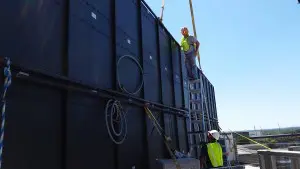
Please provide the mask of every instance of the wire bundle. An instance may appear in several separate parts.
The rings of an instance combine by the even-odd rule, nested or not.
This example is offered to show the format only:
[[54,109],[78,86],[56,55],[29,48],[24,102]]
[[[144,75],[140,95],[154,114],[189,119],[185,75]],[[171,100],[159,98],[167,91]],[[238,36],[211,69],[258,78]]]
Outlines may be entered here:
[[[141,91],[142,88],[144,83],[143,75],[144,75],[142,67],[137,59],[130,55],[125,55],[121,56],[118,60],[117,65],[117,79],[119,87],[122,91],[126,92],[126,93],[134,95]],[[126,58],[127,58],[133,61],[138,67],[139,68],[142,80],[141,80],[140,84],[135,91],[131,92],[126,89],[121,83],[120,81],[119,70],[119,66],[121,62],[121,60],[125,59]]]
[[127,126],[126,115],[120,102],[121,101],[111,99],[107,102],[105,110],[105,117],[106,125],[108,132],[109,135],[112,141],[116,144],[122,144],[126,138],[127,134]]

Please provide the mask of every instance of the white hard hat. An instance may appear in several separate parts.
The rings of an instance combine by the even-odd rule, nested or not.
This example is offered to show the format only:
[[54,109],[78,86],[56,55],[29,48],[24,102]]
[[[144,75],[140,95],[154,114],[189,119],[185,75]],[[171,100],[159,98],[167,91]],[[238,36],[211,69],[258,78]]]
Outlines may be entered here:
[[212,137],[216,139],[217,140],[219,140],[220,135],[218,131],[216,130],[212,130],[207,132],[212,135]]

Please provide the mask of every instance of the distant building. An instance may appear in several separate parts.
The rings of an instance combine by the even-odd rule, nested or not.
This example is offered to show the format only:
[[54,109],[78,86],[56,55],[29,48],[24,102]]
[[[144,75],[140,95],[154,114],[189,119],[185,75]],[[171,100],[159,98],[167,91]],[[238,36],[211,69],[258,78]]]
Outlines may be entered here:
[[249,137],[258,137],[263,135],[261,131],[250,131],[249,133]]

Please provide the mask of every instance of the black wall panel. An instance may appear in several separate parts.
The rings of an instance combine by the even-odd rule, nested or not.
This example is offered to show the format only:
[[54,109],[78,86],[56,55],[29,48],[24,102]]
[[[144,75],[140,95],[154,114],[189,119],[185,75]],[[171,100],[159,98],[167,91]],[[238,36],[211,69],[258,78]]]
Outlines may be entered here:
[[181,117],[177,117],[177,126],[178,132],[179,150],[182,151],[187,152],[189,151],[188,146],[188,140],[187,136],[188,138],[186,127],[186,119]]
[[[138,20],[138,16],[139,14],[137,8],[137,0],[116,0],[116,4],[115,8],[116,12],[116,41],[117,45],[116,50],[117,62],[123,55],[129,55],[137,59],[142,66],[142,59],[139,55],[139,43],[142,43],[138,40],[140,39],[139,34],[138,27],[139,29]],[[136,64],[131,60],[127,59],[121,61],[120,65],[118,65],[118,69],[120,80],[120,82],[126,90],[132,92],[136,90],[141,82],[142,75]],[[137,95],[141,96],[141,92]]]
[[174,40],[172,40],[171,43],[172,52],[172,56],[170,57],[172,57],[173,67],[173,72],[181,76],[181,55],[180,48]]
[[188,79],[186,78],[184,79],[183,80],[183,86],[184,90],[183,88],[184,92],[184,104],[186,109],[190,108],[189,107],[189,94],[190,96],[189,92]]
[[160,52],[160,62],[161,72],[162,92],[162,97],[163,103],[167,105],[172,106],[174,105],[174,99],[173,80],[172,61],[172,56],[170,42],[170,38],[164,29],[160,26],[159,28],[159,32]]
[[16,0],[12,1],[0,1],[0,26],[1,24],[0,33],[0,56],[9,57],[12,59],[15,64],[19,64],[32,69],[36,69],[46,71],[53,74],[61,74],[63,68],[62,61],[65,54],[67,16],[65,16],[66,4],[66,0],[46,1],[33,1]]
[[188,80],[187,72],[186,67],[184,61],[184,57],[185,57],[183,52],[181,50],[181,64],[182,70],[181,68],[182,74],[182,82],[183,90],[184,98],[183,96],[184,101],[183,99],[184,106],[187,110],[188,108],[188,103],[189,95]]
[[59,90],[53,89],[30,83],[13,79],[13,83],[10,87],[7,94],[6,117],[4,142],[3,159],[3,168],[8,169],[13,169],[17,168],[22,169],[54,169],[52,168],[62,169],[61,163],[62,163],[62,118],[62,98]]
[[[149,157],[148,155],[149,161],[149,169],[156,169],[157,165],[157,160],[155,159],[165,158],[166,152],[166,148],[164,142],[163,137],[158,133],[156,128],[154,128],[152,121],[148,118],[146,119],[147,125],[147,129],[148,147]],[[152,112],[161,126],[165,125],[164,124],[163,115],[161,112]]]
[[104,113],[105,109],[106,100],[76,92],[73,92],[68,95],[67,134],[67,142],[66,146],[67,154],[67,169],[78,169],[87,168],[91,169],[102,168],[109,168],[113,169],[115,165],[114,143],[110,139],[106,126]]
[[159,34],[160,50],[160,54],[161,66],[164,70],[166,67],[168,71],[171,72],[172,72],[172,57],[171,44],[171,40],[168,34],[162,26],[159,26]]
[[114,65],[112,55],[111,40],[112,36],[110,19],[112,18],[109,14],[111,8],[109,0],[96,1],[88,0],[74,0],[70,2],[70,16],[69,21],[70,25],[69,34],[69,77],[78,81],[81,81],[90,85],[101,88],[113,88],[113,67]]
[[162,88],[162,99],[164,104],[169,106],[173,106],[175,104],[173,103],[174,97],[173,83],[172,80],[173,80],[172,73],[168,72],[169,71],[162,68],[161,72]]
[[129,109],[128,107],[128,112],[126,115],[127,125],[128,129],[128,133],[126,139],[122,144],[118,146],[118,163],[119,169],[126,169],[134,167],[137,168],[147,168],[147,149],[145,129],[145,116],[144,109],[135,107],[130,107]]
[[180,108],[184,107],[183,104],[183,87],[182,83],[181,78],[178,74],[174,74],[174,91],[175,99],[174,97],[175,101],[175,107]]
[[143,51],[143,56],[144,78],[144,98],[148,100],[154,101],[159,103],[161,102],[160,95],[161,88],[160,85],[160,76],[159,71],[160,67],[158,58],[157,39],[157,26],[156,22],[151,13],[149,13],[146,7],[142,5],[142,11],[141,9],[142,17],[142,23]]
[[139,58],[138,53],[139,55],[138,48],[139,41],[138,28],[138,16],[139,14],[137,8],[137,0],[116,0],[116,8],[115,6],[116,14],[116,41],[118,46],[126,50],[120,51],[119,52],[117,48],[117,56],[121,56],[127,54],[132,55],[135,57]]
[[178,149],[179,147],[178,142],[177,138],[178,139],[177,125],[177,121],[175,116],[171,114],[164,114],[164,126],[166,134],[170,137],[171,137],[172,141],[172,147]]
[[181,61],[181,57],[180,48],[174,40],[173,39],[171,43],[172,51],[172,58],[173,66],[172,64],[173,72],[174,85],[175,103],[175,107],[180,108],[184,107],[183,104],[183,92],[182,77],[181,66],[182,68]]
[[[134,92],[137,90],[141,83],[143,76],[139,68],[135,62],[127,57],[123,59],[122,59],[117,66],[118,75],[119,77],[120,85],[128,91],[130,92]],[[118,52],[126,54],[126,51],[122,48],[117,47],[117,50]],[[140,58],[136,60],[141,64]],[[136,95],[141,96],[142,93],[141,92]],[[122,57],[117,57],[118,59]]]

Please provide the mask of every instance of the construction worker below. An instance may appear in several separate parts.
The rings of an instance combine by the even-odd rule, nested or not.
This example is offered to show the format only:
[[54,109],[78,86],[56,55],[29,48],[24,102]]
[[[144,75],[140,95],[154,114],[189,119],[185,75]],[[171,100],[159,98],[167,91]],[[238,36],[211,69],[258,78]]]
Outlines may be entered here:
[[200,158],[201,164],[201,169],[206,168],[211,168],[222,167],[223,165],[223,154],[221,145],[218,142],[220,136],[219,132],[215,130],[210,130],[212,131],[208,131],[208,143],[204,146],[202,147],[201,152]]
[[185,56],[185,63],[189,78],[189,80],[194,80],[198,79],[197,72],[197,68],[195,60],[197,55],[200,44],[198,40],[193,36],[191,36],[190,37],[189,32],[187,27],[183,27],[181,30],[181,34],[183,35],[181,42],[181,47],[184,52]]

